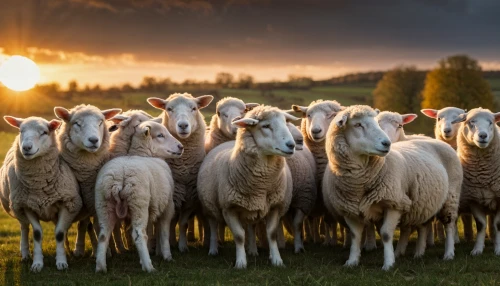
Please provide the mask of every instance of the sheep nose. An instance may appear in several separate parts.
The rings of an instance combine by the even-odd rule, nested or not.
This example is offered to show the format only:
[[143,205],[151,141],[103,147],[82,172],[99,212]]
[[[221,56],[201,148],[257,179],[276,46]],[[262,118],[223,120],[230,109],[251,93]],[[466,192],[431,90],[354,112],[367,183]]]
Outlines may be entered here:
[[30,151],[32,149],[32,145],[30,144],[25,144],[27,145],[23,145],[22,149],[26,152]]
[[97,144],[99,141],[100,140],[96,137],[91,137],[87,140],[93,144]]
[[488,136],[486,132],[480,132],[478,136],[482,139],[483,139],[483,140],[487,138]]
[[179,123],[178,122],[178,127],[183,130],[187,129],[188,125],[187,123],[183,122]]
[[299,139],[295,141],[297,145],[303,145],[303,139]]
[[318,134],[321,133],[322,129],[320,128],[314,128],[310,131],[314,134]]
[[181,152],[184,148],[182,144],[178,144],[178,148]]
[[442,131],[447,135],[449,135],[451,132],[451,128],[446,128]]
[[288,141],[286,144],[286,146],[290,149],[294,149],[295,147],[295,142],[293,141]]
[[391,142],[389,140],[385,140],[380,143],[385,147],[387,147],[387,148],[391,146]]

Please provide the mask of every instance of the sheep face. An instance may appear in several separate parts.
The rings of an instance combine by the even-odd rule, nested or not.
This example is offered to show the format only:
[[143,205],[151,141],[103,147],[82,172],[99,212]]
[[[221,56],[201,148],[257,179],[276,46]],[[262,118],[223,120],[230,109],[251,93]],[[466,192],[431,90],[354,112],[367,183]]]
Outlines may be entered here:
[[259,151],[262,155],[269,156],[276,155],[286,157],[291,157],[294,153],[296,144],[287,126],[287,120],[298,120],[298,119],[286,113],[278,111],[269,112],[264,118],[256,119],[247,117],[234,120],[232,124],[240,128],[245,128],[246,132],[250,132]]
[[467,113],[462,114],[459,118],[454,121],[454,123],[463,122],[462,134],[469,145],[475,145],[480,148],[487,148],[490,144],[494,138],[497,133],[495,129],[497,127],[495,123],[500,121],[500,113],[493,113],[486,109],[474,109]]
[[132,140],[131,149],[138,149],[141,151],[145,151],[150,156],[166,159],[173,158],[179,158],[183,152],[183,145],[168,132],[167,128],[161,124],[153,121],[147,121],[142,123],[136,128],[136,132]]
[[44,119],[37,117],[30,117],[26,119],[22,119],[9,116],[5,116],[4,119],[11,125],[19,129],[20,130],[19,145],[19,151],[26,160],[30,160],[42,156],[55,146],[55,138],[54,131],[60,126],[61,122],[56,120],[53,120],[49,122]]
[[235,118],[244,116],[246,109],[246,107],[244,103],[237,104],[237,102],[228,102],[228,104],[222,104],[217,107],[217,112],[218,122],[217,120],[218,127],[226,137],[231,138],[235,138],[238,128],[231,123]]
[[411,122],[418,117],[416,114],[408,114],[400,115],[399,113],[387,112],[382,112],[377,115],[376,120],[381,128],[387,135],[392,143],[399,141],[403,134],[403,126]]
[[436,119],[436,128],[443,139],[447,141],[450,141],[455,139],[460,125],[454,124],[451,123],[458,118],[462,114],[466,112],[462,109],[451,107],[447,107],[440,110],[430,109],[422,109],[421,112],[428,117]]
[[296,150],[298,151],[303,150],[303,145],[304,143],[303,136],[300,130],[293,124],[289,122],[287,122],[287,126],[290,132],[291,133],[295,143],[296,144],[295,149]]
[[213,96],[209,95],[206,95],[195,98],[189,94],[185,93],[183,94],[174,94],[165,100],[157,98],[149,98],[148,102],[154,107],[164,110],[167,119],[166,126],[170,131],[175,133],[180,139],[186,139],[194,132],[198,129],[198,119],[201,115],[199,110],[207,106],[213,100]]
[[141,123],[149,120],[153,118],[151,116],[145,112],[138,110],[132,110],[134,111],[129,111],[125,112],[122,114],[117,115],[110,119],[118,128],[118,129],[127,130],[131,129],[132,130],[136,128]]
[[312,103],[307,107],[294,105],[292,106],[293,110],[297,112],[301,112],[305,121],[307,135],[309,139],[315,142],[321,142],[325,139],[326,133],[331,122],[335,116],[339,111],[343,109],[336,101],[321,101]]
[[119,109],[111,109],[102,111],[95,107],[90,105],[88,106],[79,106],[69,111],[61,107],[56,107],[54,110],[57,117],[65,121],[68,126],[69,130],[66,130],[72,143],[79,148],[88,152],[93,153],[97,152],[100,148],[103,141],[106,126],[103,121],[110,119],[122,111]]
[[390,151],[391,142],[387,135],[380,127],[375,118],[376,113],[372,111],[351,115],[345,112],[340,113],[335,117],[334,122],[337,128],[344,129],[343,132],[347,143],[352,153],[358,156],[378,156],[385,157]]

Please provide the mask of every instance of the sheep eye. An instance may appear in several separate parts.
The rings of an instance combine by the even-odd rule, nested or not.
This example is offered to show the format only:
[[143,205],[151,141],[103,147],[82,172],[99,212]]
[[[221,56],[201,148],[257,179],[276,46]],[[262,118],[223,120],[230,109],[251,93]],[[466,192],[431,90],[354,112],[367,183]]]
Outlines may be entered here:
[[196,107],[193,107],[192,110],[193,112],[196,111]]
[[43,131],[41,135],[43,136],[44,135],[48,135],[48,132],[47,131]]
[[81,127],[81,126],[78,122],[74,122],[73,125],[75,125],[79,127]]
[[228,118],[228,115],[227,114],[223,114],[224,117],[227,118]]
[[262,128],[270,129],[270,124],[265,124],[267,125],[263,125]]
[[492,124],[492,122],[490,120],[489,123],[490,127]]
[[437,120],[438,121],[439,121],[443,118],[438,117]]
[[402,128],[404,126],[401,124],[399,124],[397,128]]
[[170,108],[167,108],[168,113],[169,112],[172,112],[172,108],[168,107]]
[[353,126],[355,127],[359,127],[357,128],[362,127],[361,123],[357,123]]
[[160,138],[164,138],[164,135],[163,134],[159,134],[158,137]]
[[99,126],[102,126],[103,122],[102,119],[99,124]]
[[308,118],[312,118],[311,117],[310,113],[309,115],[307,115]]

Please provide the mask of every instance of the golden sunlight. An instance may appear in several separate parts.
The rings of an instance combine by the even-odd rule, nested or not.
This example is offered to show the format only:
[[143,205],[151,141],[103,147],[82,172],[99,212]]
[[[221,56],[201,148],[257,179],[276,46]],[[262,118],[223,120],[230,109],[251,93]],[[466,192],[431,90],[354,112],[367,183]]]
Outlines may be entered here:
[[15,91],[24,91],[28,90],[32,88],[39,82],[40,78],[40,70],[36,63],[30,59],[19,55],[14,55],[16,56],[12,56],[0,65],[0,82],[8,88]]

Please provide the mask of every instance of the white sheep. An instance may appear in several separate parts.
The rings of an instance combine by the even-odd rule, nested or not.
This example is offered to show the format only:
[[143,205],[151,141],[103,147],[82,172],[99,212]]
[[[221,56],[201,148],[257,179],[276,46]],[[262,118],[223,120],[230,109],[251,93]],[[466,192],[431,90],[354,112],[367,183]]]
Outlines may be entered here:
[[[169,96],[166,100],[158,98],[148,98],[148,102],[154,107],[163,110],[163,123],[169,131],[184,147],[184,154],[181,158],[173,159],[167,159],[167,162],[171,168],[175,183],[174,201],[179,222],[179,237],[178,248],[182,253],[188,250],[186,233],[189,218],[200,206],[197,193],[197,177],[200,166],[205,156],[205,137],[206,125],[200,109],[205,108],[213,100],[213,96],[209,95],[200,96],[196,98],[187,93],[182,94],[176,93]],[[204,229],[209,229],[206,225]],[[176,227],[173,223],[172,227]]]
[[211,232],[209,256],[218,254],[217,229],[217,222],[226,222],[233,235],[236,246],[236,258],[235,269],[246,268],[247,264],[245,249],[245,233],[244,224],[254,224],[265,219],[270,252],[270,259],[273,266],[283,266],[276,239],[280,219],[287,211],[291,202],[292,194],[292,180],[290,171],[286,164],[285,158],[294,154],[295,143],[286,125],[286,120],[298,119],[276,108],[267,106],[258,106],[246,114],[244,118],[233,121],[234,125],[240,128],[237,133],[236,141],[227,142],[213,149],[206,157],[200,169],[198,176],[198,194],[205,214],[208,218]]
[[471,212],[476,222],[477,234],[475,245],[471,253],[473,255],[478,255],[483,252],[486,233],[486,215],[488,214],[494,217],[493,223],[495,232],[494,239],[494,250],[496,255],[500,255],[500,208],[499,204],[500,200],[500,175],[499,171],[500,161],[499,157],[500,149],[500,134],[496,123],[500,121],[500,112],[493,113],[487,109],[477,108],[471,110],[467,113],[462,114],[459,118],[453,121],[454,124],[463,122],[459,127],[457,138],[457,148],[458,156],[462,165],[464,174],[463,186],[460,201],[460,209],[467,213]]
[[[78,225],[77,239],[74,253],[75,257],[84,255],[85,241],[85,233],[90,222],[89,218],[95,214],[95,201],[94,190],[96,177],[99,170],[109,158],[108,147],[109,149],[109,132],[106,126],[105,121],[120,113],[122,109],[111,109],[102,111],[96,107],[91,105],[78,105],[70,110],[60,107],[54,107],[55,116],[64,121],[58,133],[58,145],[62,158],[69,166],[75,175],[79,184],[84,206],[82,209],[81,219]],[[92,244],[94,255],[97,244],[95,233],[89,229],[88,231]],[[93,227],[97,230],[97,224]]]
[[328,163],[328,160],[325,149],[325,136],[331,121],[339,111],[344,108],[336,101],[328,101],[318,100],[310,103],[310,106],[304,106],[292,105],[293,110],[302,114],[301,131],[304,137],[304,143],[313,154],[316,164],[316,182],[318,186],[316,205],[310,215],[312,219],[312,238],[315,243],[319,243],[320,239],[319,230],[319,221],[323,216],[325,229],[325,239],[324,244],[333,245],[337,244],[337,220],[329,215],[325,208],[321,188],[324,171]]
[[170,223],[175,212],[173,200],[174,182],[170,169],[164,159],[181,157],[183,147],[168,131],[162,124],[151,121],[147,121],[137,126],[136,130],[131,140],[130,148],[127,156],[118,157],[106,163],[99,172],[96,183],[95,191],[96,211],[100,226],[99,241],[96,258],[96,272],[107,272],[106,261],[106,252],[111,234],[116,222],[127,217],[131,219],[132,236],[138,250],[143,271],[150,272],[154,270],[150,258],[146,243],[148,239],[146,232],[147,225],[158,222],[159,238],[159,247],[157,253],[162,255],[165,260],[172,260],[169,242]]
[[[447,143],[456,150],[457,148],[457,136],[459,125],[457,124],[452,124],[452,122],[458,118],[462,114],[466,112],[462,109],[453,107],[447,107],[439,110],[433,109],[422,109],[421,112],[428,117],[435,119],[436,123],[434,129],[435,138]],[[472,224],[472,215],[464,213],[461,217],[464,229],[464,237],[466,241],[473,241],[474,234]],[[437,234],[440,239],[443,239],[444,235],[441,228],[438,228]],[[493,229],[492,221],[490,218],[489,223],[490,229]],[[433,244],[433,237],[427,241]]]
[[[436,154],[419,151],[429,145],[446,147],[440,151],[448,153],[452,161],[454,154],[454,150],[440,141],[412,140],[392,144],[375,120],[377,112],[369,106],[349,106],[336,115],[329,128],[326,141],[326,147],[329,163],[323,179],[324,199],[330,201],[326,205],[332,213],[343,216],[351,231],[352,241],[350,255],[345,266],[353,266],[358,265],[361,252],[361,239],[365,222],[381,223],[380,231],[384,247],[384,270],[390,269],[396,260],[392,243],[394,231],[397,226],[418,226],[423,233],[426,229],[426,223],[438,213],[448,197],[449,185],[446,170],[436,158]],[[454,218],[449,214],[450,223],[447,224],[447,234],[451,234],[451,240],[447,240],[445,259],[453,258],[453,228]],[[417,254],[423,246],[425,250],[425,234],[417,245]]]
[[63,270],[68,268],[67,260],[64,245],[64,241],[67,231],[80,211],[83,204],[79,192],[79,187],[75,177],[69,167],[60,157],[55,134],[55,130],[60,126],[61,122],[56,120],[49,121],[38,117],[31,117],[24,119],[8,116],[3,117],[11,125],[19,129],[20,131],[7,155],[0,172],[0,200],[6,212],[19,221],[21,228],[21,241],[20,245],[22,260],[28,260],[30,255],[29,242],[29,224],[32,224],[34,241],[34,253],[31,271],[36,272],[42,271],[43,265],[42,243],[43,231],[39,221],[53,221],[56,225],[55,231],[56,245],[56,266],[58,270]]

